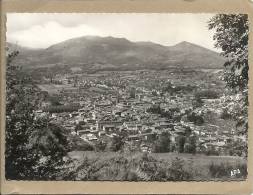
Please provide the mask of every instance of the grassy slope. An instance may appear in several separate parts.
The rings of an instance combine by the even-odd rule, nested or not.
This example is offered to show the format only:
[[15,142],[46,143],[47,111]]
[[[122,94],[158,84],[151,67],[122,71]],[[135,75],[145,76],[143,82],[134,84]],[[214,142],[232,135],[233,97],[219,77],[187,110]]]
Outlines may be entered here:
[[[241,167],[241,166],[246,164],[246,160],[240,157],[222,156],[216,156],[194,155],[188,154],[166,153],[153,153],[149,155],[160,162],[166,162],[170,164],[177,158],[178,158],[184,161],[184,169],[193,175],[194,180],[208,180],[223,179],[225,180],[234,179],[230,177],[230,169],[236,169]],[[101,163],[107,162],[116,157],[121,158],[123,156],[130,161],[133,159],[140,159],[143,153],[131,153],[125,154],[114,152],[104,152],[82,151],[74,151],[69,153],[69,157],[76,159],[81,162],[86,158],[92,160],[96,160]],[[218,165],[216,166],[221,166],[225,165],[227,173],[227,175],[222,178],[214,178],[210,176],[210,172],[209,168],[211,164]],[[237,180],[242,178],[233,178]]]
[[[216,164],[223,163],[225,162],[233,164],[240,163],[246,163],[245,159],[241,158],[242,157],[226,156],[209,156],[196,154],[196,155],[180,153],[151,153],[150,155],[157,159],[162,160],[170,161],[174,158],[178,157],[184,160],[192,160],[196,163],[202,166],[208,164],[212,162]],[[84,151],[73,151],[69,153],[69,156],[76,159],[81,160],[85,157],[89,157],[87,158],[92,159],[98,158],[102,160],[104,159],[108,159],[116,156],[120,154],[117,152],[104,152]],[[135,153],[129,154],[131,153],[127,154],[126,155],[127,158],[134,157],[142,154],[140,153]]]

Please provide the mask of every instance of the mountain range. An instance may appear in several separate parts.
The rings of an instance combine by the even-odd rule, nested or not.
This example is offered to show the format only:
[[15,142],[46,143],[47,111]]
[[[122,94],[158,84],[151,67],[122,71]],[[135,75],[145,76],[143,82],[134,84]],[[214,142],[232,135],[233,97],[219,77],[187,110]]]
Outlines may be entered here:
[[14,62],[25,67],[30,67],[34,68],[43,66],[54,65],[87,66],[94,66],[94,68],[117,68],[128,67],[153,68],[184,67],[193,68],[222,68],[225,60],[219,53],[213,51],[195,44],[184,41],[173,46],[165,46],[151,42],[132,42],[124,38],[90,36],[85,36],[67,40],[53,45],[45,49],[33,49],[19,46],[8,42],[6,46],[11,50],[18,50],[19,54]]

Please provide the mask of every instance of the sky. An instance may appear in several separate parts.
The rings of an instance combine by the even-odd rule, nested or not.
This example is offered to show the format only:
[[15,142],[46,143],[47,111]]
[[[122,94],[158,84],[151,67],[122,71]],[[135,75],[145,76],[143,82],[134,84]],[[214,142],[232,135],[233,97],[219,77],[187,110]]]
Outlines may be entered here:
[[86,13],[82,14],[78,13],[74,14],[68,13],[7,13],[7,30],[6,37],[8,42],[16,43],[22,46],[34,48],[46,48],[52,45],[72,38],[90,35],[100,36],[104,37],[109,36],[129,39],[131,41],[149,41],[168,46],[174,45],[183,41],[194,43],[212,50],[217,51],[214,47],[214,42],[212,38],[214,32],[209,30],[208,31],[207,22],[214,14],[185,14],[153,13],[149,14],[135,13],[126,13],[122,14],[114,13]]

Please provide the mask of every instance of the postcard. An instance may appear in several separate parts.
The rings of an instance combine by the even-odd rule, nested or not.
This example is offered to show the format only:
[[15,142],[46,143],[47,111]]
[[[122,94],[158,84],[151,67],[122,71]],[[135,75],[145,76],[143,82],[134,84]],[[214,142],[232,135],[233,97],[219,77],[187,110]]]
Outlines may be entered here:
[[[2,163],[3,193],[104,193],[108,194],[131,193],[143,194],[166,193],[232,193],[236,194],[249,193],[252,189],[252,177],[250,165],[252,161],[252,134],[250,121],[250,89],[252,56],[250,56],[252,37],[252,15],[247,10],[243,11],[236,6],[240,1],[234,1],[234,6],[224,6],[222,12],[217,4],[209,3],[213,10],[206,10],[195,1],[169,2],[159,0],[155,5],[161,5],[159,12],[152,2],[145,5],[144,1],[110,1],[105,9],[103,1],[88,1],[69,1],[33,2],[33,6],[15,1],[3,2],[2,24],[4,28],[2,37],[1,98]],[[251,1],[241,1],[248,10],[253,9]],[[194,6],[187,9],[183,5]],[[82,4],[84,8],[77,9]]]

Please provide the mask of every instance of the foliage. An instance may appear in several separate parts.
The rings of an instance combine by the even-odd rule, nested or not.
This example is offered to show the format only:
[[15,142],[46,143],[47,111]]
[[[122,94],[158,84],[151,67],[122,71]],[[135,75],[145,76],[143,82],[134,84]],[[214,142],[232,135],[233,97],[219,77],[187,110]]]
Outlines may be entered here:
[[81,121],[77,123],[75,127],[75,132],[79,131],[77,130],[82,130],[83,129],[81,123],[79,123],[84,121]]
[[196,152],[196,138],[195,136],[191,136],[187,138],[186,141],[186,142],[184,146],[184,152],[186,153],[190,153],[195,154]]
[[100,160],[99,158],[91,159],[85,158],[83,162],[75,169],[68,174],[67,178],[73,178],[73,180],[85,180],[83,181],[92,180],[98,180],[121,181],[180,181],[193,179],[189,172],[186,171],[184,167],[185,161],[178,158],[173,159],[172,164],[164,161],[160,161],[145,153],[132,158],[127,158],[121,154],[106,160]]
[[162,90],[163,92],[167,92],[171,94],[172,96],[172,94],[182,92],[187,93],[192,92],[195,88],[196,90],[196,87],[188,84],[189,85],[184,86],[186,85],[181,85],[175,86],[170,82],[168,82],[164,88]]
[[168,82],[166,86],[163,88],[163,92],[168,92],[172,95],[174,91],[175,87],[176,86],[173,86],[171,82]]
[[198,108],[203,106],[204,103],[202,99],[198,96],[197,97],[195,96],[194,100],[192,102],[194,108]]
[[153,96],[158,96],[158,95],[157,91],[153,90],[152,93]]
[[38,164],[34,166],[35,169],[33,175],[34,179],[47,180],[55,179],[56,177],[61,171],[60,169],[65,165],[63,158],[67,153],[69,149],[68,147],[68,140],[63,128],[57,125],[52,123],[46,118],[38,118],[34,123],[34,128],[29,138],[29,147],[31,147],[32,151],[35,152],[39,160]]
[[151,107],[147,109],[147,113],[148,112],[155,114],[161,114],[162,111],[160,105],[152,105]]
[[186,139],[186,137],[184,136],[178,136],[176,140],[176,144],[177,150],[179,153],[183,153],[184,151],[184,147]]
[[209,147],[211,148],[206,149],[205,154],[209,156],[210,155],[220,156],[219,155],[219,151],[216,150],[214,146]]
[[204,123],[204,119],[202,115],[194,112],[192,112],[187,115],[187,119],[191,122],[194,122],[195,125],[202,125]]
[[229,142],[228,147],[229,155],[232,156],[244,156],[246,155],[245,152],[244,153],[246,146],[247,148],[247,143],[239,141],[234,141],[230,143]]
[[[102,156],[101,153],[93,152],[84,152],[84,158],[77,162],[71,172],[65,174],[65,180],[78,180],[87,181],[91,180],[106,181],[193,181],[225,179],[229,178],[237,180],[240,179],[244,179],[247,175],[247,165],[245,160],[238,159],[238,161],[227,157],[222,157],[218,159],[215,157],[209,157],[195,156],[188,154],[183,154],[177,155],[170,153],[157,154],[141,153],[127,153],[128,155],[121,152],[108,152]],[[218,172],[214,170],[210,170],[210,166],[220,167],[222,163],[227,171],[226,174],[230,174],[230,170],[240,169],[241,173],[235,177],[231,177],[230,175],[222,176],[222,174],[218,174],[216,175],[211,172]],[[216,169],[223,170],[218,168]]]
[[227,119],[231,118],[237,121],[236,127],[238,128],[237,134],[241,135],[245,135],[248,125],[248,117],[247,108],[244,101],[245,100],[245,96],[241,94],[236,94],[234,95],[225,95],[221,97],[220,107],[222,108],[221,118]]
[[216,30],[213,39],[216,41],[215,46],[222,49],[222,56],[226,57],[226,61],[224,65],[226,68],[224,75],[224,79],[229,87],[234,90],[234,92],[242,95],[241,100],[237,100],[242,106],[240,111],[237,115],[238,126],[242,126],[243,130],[239,132],[242,134],[247,134],[248,124],[248,108],[248,68],[249,70],[248,61],[248,43],[249,27],[248,14],[216,14],[209,22],[209,29]]
[[71,151],[93,151],[94,149],[94,147],[80,138],[78,135],[71,135],[73,136],[69,136],[69,144],[68,142],[70,150]]
[[43,111],[53,113],[69,112],[78,111],[79,107],[79,105],[75,104],[70,104],[68,105],[59,105],[51,106],[43,108]]
[[56,95],[52,95],[54,96],[49,96],[49,98],[48,98],[51,103],[52,106],[58,106],[62,105],[60,102],[60,98]]
[[160,105],[152,105],[151,107],[147,109],[147,112],[155,114],[160,114],[161,117],[165,117],[171,119],[172,117],[172,112],[163,110]]
[[103,141],[102,142],[101,140],[97,142],[96,145],[96,151],[105,151],[107,143]]
[[154,152],[161,153],[165,152],[169,152],[170,150],[169,145],[170,147],[170,136],[168,132],[162,132],[158,139],[154,144]]
[[211,99],[215,99],[219,97],[219,95],[216,91],[210,90],[201,90],[203,91],[199,91],[195,93],[195,98],[198,99],[204,98]]
[[[7,60],[6,81],[7,88],[6,89],[6,135],[5,133],[6,141],[5,161],[6,177],[8,179],[21,179],[31,174],[31,167],[35,162],[34,155],[28,147],[28,137],[30,133],[33,120],[32,108],[33,106],[28,99],[32,96],[28,96],[30,92],[27,88],[19,87],[17,86],[21,86],[21,80],[17,79],[19,77],[17,73],[19,68],[15,66],[11,66],[10,64],[15,57],[19,53],[17,52],[8,54]],[[27,112],[22,112],[25,110]]]
[[177,157],[172,161],[172,163],[168,170],[168,176],[167,176],[169,181],[180,181],[189,180],[193,177],[184,169],[184,164],[185,164],[184,160],[181,159]]
[[107,150],[112,151],[118,151],[122,149],[124,144],[123,139],[123,137],[121,136],[113,136],[111,140],[107,145]]
[[12,61],[19,52],[9,53],[7,57],[6,72],[6,127],[5,136],[6,140],[5,161],[5,173],[6,179],[19,180],[46,180],[56,178],[59,172],[59,168],[63,166],[62,161],[67,151],[67,140],[60,127],[51,123],[47,118],[39,119],[35,117],[34,111],[37,107],[39,100],[38,96],[39,92],[37,88],[33,84],[31,80],[19,67],[11,65]]
[[131,88],[130,91],[130,98],[135,98],[136,96],[136,89],[135,88]]
[[209,22],[209,29],[214,29],[215,31],[214,40],[216,41],[215,46],[222,49],[222,55],[228,58],[224,65],[231,70],[225,75],[225,79],[228,85],[233,88],[237,88],[242,91],[247,88],[248,80],[248,41],[249,27],[248,14],[218,14],[212,18]]

